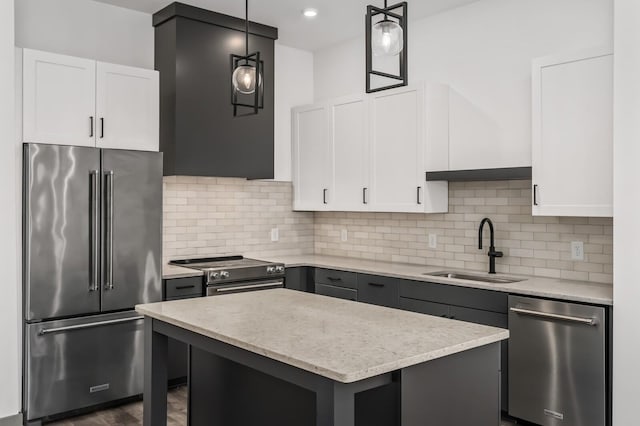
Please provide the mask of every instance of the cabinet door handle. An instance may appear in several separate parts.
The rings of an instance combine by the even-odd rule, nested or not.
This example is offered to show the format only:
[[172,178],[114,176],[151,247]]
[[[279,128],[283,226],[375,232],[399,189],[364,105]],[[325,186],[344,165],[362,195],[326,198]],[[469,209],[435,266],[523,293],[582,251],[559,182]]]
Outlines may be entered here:
[[533,202],[534,206],[536,206],[538,205],[537,196],[538,185],[536,184],[534,184],[533,189]]
[[90,137],[93,138],[94,136],[94,117],[92,116],[90,116]]
[[363,201],[362,199],[363,204],[367,204],[367,189],[365,186],[363,189]]
[[383,284],[373,282],[369,282],[368,285],[371,286],[381,288],[386,286]]
[[420,205],[422,204],[421,197],[421,191],[422,187],[418,186],[417,189],[417,204]]
[[188,289],[195,288],[195,285],[184,285],[182,286],[176,286],[176,290],[183,290]]
[[104,138],[104,118],[102,117],[101,116],[100,121],[101,129],[100,138]]
[[326,189],[323,189],[323,204],[327,204],[327,195],[328,189],[324,188]]

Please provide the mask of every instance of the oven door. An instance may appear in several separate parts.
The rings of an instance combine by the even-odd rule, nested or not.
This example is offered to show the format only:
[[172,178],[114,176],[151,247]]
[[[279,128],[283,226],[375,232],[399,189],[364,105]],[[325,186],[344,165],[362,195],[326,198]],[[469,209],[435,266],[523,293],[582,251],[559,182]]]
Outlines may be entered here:
[[284,288],[284,278],[278,279],[240,282],[219,285],[209,286],[207,288],[207,296],[213,296],[236,293],[252,291],[265,290],[279,288]]

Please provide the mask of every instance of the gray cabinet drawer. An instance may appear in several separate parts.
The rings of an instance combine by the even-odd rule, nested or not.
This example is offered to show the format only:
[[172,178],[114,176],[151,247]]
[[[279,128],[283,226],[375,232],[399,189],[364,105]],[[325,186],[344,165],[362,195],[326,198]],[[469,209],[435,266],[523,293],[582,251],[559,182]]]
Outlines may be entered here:
[[357,289],[357,274],[352,272],[339,271],[335,270],[323,269],[315,269],[315,283],[325,284],[338,287],[344,287],[348,288]]
[[353,289],[346,288],[323,284],[317,283],[315,285],[315,290],[316,294],[334,297],[348,300],[357,301],[357,291]]
[[504,314],[487,311],[454,306],[450,306],[449,316],[453,319],[502,328],[508,328],[508,315]]
[[171,279],[164,280],[165,294],[164,300],[197,296],[201,296],[203,292],[203,277],[199,276],[198,277],[194,277]]
[[405,310],[434,316],[447,317],[449,316],[449,305],[439,303],[429,302],[414,299],[399,297],[399,308]]
[[357,278],[358,282],[358,301],[382,306],[393,307],[398,307],[398,280],[393,278],[384,277],[372,275],[358,274]]
[[426,282],[404,280],[400,281],[399,296],[415,299],[434,302],[501,313],[507,313],[508,301],[508,294],[500,292],[441,284]]

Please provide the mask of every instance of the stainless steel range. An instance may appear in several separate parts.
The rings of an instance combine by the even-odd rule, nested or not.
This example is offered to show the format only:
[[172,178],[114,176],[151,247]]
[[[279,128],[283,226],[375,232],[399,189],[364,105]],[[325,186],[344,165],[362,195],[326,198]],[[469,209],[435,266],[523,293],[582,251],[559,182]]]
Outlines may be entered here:
[[251,259],[240,256],[227,256],[221,257],[175,260],[169,263],[203,271],[207,288],[206,294],[209,296],[241,292],[279,288],[284,287],[285,268],[284,264]]

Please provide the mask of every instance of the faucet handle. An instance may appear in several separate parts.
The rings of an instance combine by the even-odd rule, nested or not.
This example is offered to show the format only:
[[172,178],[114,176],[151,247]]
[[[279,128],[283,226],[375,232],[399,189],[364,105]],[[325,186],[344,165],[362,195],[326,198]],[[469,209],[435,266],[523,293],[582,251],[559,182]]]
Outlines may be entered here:
[[500,257],[500,258],[504,256],[503,252],[501,251],[490,250],[488,253],[488,256],[493,257]]

